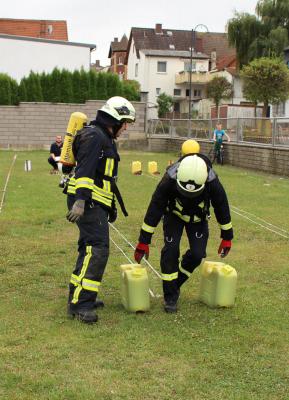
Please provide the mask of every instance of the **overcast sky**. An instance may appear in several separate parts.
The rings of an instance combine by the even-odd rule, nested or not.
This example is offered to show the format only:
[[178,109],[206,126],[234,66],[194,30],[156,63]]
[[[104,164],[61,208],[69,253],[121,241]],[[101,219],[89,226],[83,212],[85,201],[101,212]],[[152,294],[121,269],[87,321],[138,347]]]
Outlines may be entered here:
[[174,0],[46,0],[42,1],[36,0],[2,0],[0,18],[67,20],[69,41],[94,44],[98,47],[92,55],[92,61],[98,58],[103,66],[109,65],[108,55],[110,44],[114,37],[121,38],[124,33],[129,37],[131,27],[137,27],[154,28],[156,23],[161,23],[164,29],[178,29],[191,30],[199,24],[205,24],[210,32],[224,32],[227,21],[234,16],[234,12],[247,12],[254,15],[257,0],[184,0],[178,1]]

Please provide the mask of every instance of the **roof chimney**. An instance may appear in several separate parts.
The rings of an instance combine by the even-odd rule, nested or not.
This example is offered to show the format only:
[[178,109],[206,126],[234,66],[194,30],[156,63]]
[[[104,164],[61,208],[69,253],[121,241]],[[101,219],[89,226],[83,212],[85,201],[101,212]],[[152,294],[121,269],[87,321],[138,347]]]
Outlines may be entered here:
[[155,30],[156,34],[162,34],[162,24],[156,24],[155,26]]
[[118,42],[118,37],[115,37],[114,40],[114,42]]

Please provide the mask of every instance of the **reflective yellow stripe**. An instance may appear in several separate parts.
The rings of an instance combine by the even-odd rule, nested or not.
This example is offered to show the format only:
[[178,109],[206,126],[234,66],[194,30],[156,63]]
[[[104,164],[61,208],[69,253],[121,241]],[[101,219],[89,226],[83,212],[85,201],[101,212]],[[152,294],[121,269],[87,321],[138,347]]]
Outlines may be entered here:
[[100,286],[100,282],[99,281],[95,281],[84,278],[82,281],[82,288],[87,290],[90,291],[98,292],[99,286]]
[[103,190],[105,190],[107,192],[111,192],[111,182],[106,180],[103,180]]
[[179,218],[186,222],[190,222],[190,216],[184,215],[183,215],[179,212],[177,210],[173,210],[173,214],[177,215]]
[[155,227],[150,226],[145,223],[143,223],[141,229],[149,233],[152,233],[153,235],[155,228]]
[[112,177],[113,170],[114,164],[114,159],[110,158],[108,158],[106,162],[105,171],[105,175]]
[[69,185],[67,189],[67,193],[72,194],[76,194],[76,191],[75,186],[71,186]]
[[174,272],[176,273],[168,274],[162,274],[162,280],[166,281],[170,281],[174,280],[178,278],[178,272]]
[[75,289],[73,298],[71,302],[74,304],[78,303],[79,295],[82,289],[81,282],[87,270],[91,256],[92,256],[92,246],[86,246],[86,255],[84,259],[82,268],[79,276],[78,277],[79,280],[78,287]]
[[180,272],[182,272],[184,274],[189,277],[191,276],[191,273],[183,268],[182,267],[180,264],[179,267]]
[[110,191],[108,191],[104,189],[99,187],[100,186],[93,185],[93,192],[97,194],[98,195],[106,197],[109,199],[112,199],[113,197],[113,193]]
[[83,188],[87,188],[91,190],[92,190],[93,185],[94,181],[91,179],[86,177],[82,177],[75,180],[76,189]]
[[112,203],[112,200],[107,199],[104,197],[100,196],[93,192],[92,195],[92,199],[97,201],[103,204],[109,206],[107,207],[111,207]]
[[228,230],[232,228],[232,224],[230,221],[230,223],[222,225],[220,223],[219,225],[222,230]]
[[74,274],[71,275],[70,283],[74,284],[76,286],[81,282],[80,278],[76,275]]

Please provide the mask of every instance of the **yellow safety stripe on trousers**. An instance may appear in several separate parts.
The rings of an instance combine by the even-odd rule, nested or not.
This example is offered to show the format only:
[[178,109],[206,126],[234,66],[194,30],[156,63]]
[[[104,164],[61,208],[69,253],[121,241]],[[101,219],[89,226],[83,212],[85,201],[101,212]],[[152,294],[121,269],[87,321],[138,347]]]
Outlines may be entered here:
[[76,178],[75,183],[76,189],[82,188],[86,188],[92,190],[94,181],[93,180],[93,179],[86,177],[82,177],[77,179]]
[[111,182],[104,179],[103,182],[103,190],[107,192],[111,192]]
[[82,284],[82,288],[89,291],[98,292],[100,284],[102,284],[98,281],[95,281],[84,278],[83,277]]
[[110,200],[102,196],[97,195],[96,193],[92,192],[92,199],[109,207],[113,206],[112,205],[112,200]]
[[145,223],[143,223],[141,229],[145,231],[146,232],[153,234],[155,229],[155,227],[150,226]]
[[74,292],[73,298],[71,302],[74,304],[78,303],[79,295],[82,289],[81,282],[87,270],[92,254],[92,246],[86,246],[86,255],[84,259],[82,267],[80,273],[78,277],[79,281],[78,285]]
[[219,224],[220,228],[223,230],[228,230],[232,228],[232,223],[231,222],[223,225]]
[[71,283],[75,286],[77,286],[81,281],[77,275],[73,274],[71,276],[70,283]]
[[105,168],[105,175],[106,175],[110,177],[112,177],[114,165],[114,159],[112,158],[107,158]]
[[180,264],[179,267],[180,272],[182,272],[184,274],[188,277],[192,276],[191,275],[191,273],[183,268],[182,267]]
[[[100,196],[103,196],[109,199],[112,199],[113,197],[113,192],[105,190],[105,189],[98,187],[100,186],[93,185],[93,192]],[[105,182],[107,181],[102,181]]]
[[71,179],[70,177],[67,188],[67,193],[71,194],[75,194],[76,193],[75,184],[75,179],[73,176]]
[[170,274],[166,274],[162,273],[162,280],[166,281],[170,281],[174,280],[178,278],[178,272],[177,272]]

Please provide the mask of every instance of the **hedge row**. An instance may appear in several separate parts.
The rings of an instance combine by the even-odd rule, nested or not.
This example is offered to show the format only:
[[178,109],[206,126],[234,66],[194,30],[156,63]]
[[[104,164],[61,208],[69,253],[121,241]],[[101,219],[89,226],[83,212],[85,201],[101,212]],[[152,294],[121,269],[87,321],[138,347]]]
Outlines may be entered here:
[[6,74],[0,74],[0,105],[16,105],[23,101],[33,102],[78,103],[83,103],[87,100],[105,100],[116,95],[125,97],[129,100],[136,101],[140,100],[139,91],[139,87],[137,81],[121,81],[116,74],[91,71],[87,72],[83,70],[71,72],[65,69],[61,70],[56,68],[49,74],[44,73],[40,74],[31,72],[29,76],[22,79],[20,84]]

